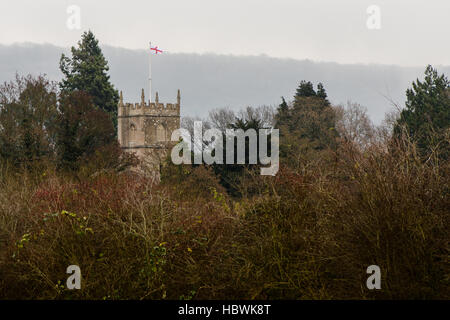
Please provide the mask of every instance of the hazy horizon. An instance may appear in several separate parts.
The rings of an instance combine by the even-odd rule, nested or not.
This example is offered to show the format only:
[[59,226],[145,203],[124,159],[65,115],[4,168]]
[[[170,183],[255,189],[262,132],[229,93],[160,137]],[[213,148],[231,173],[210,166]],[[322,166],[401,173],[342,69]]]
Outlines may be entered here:
[[[277,106],[281,101],[281,97],[291,100],[300,81],[305,80],[312,81],[316,86],[319,81],[323,83],[332,104],[345,104],[349,101],[358,103],[366,107],[371,118],[375,123],[380,123],[386,112],[392,110],[391,100],[401,106],[404,105],[406,90],[416,78],[421,78],[426,66],[410,67],[379,64],[345,64],[334,62],[315,61],[310,59],[277,58],[266,55],[239,55],[207,53],[167,53],[153,57],[152,63],[153,76],[153,98],[157,90],[161,102],[175,102],[177,89],[181,89],[182,107],[182,115],[205,117],[211,109],[227,107],[233,110],[237,110],[250,106],[270,105]],[[13,80],[16,72],[21,75],[30,74],[47,74],[50,80],[59,81],[62,75],[59,69],[59,59],[62,53],[70,53],[70,47],[62,47],[51,44],[42,45],[28,42],[19,44],[7,45],[0,44],[0,82]],[[127,102],[139,102],[142,87],[148,100],[148,51],[141,49],[136,50],[102,45],[102,49],[110,67],[111,80],[117,89],[122,91]],[[450,74],[450,66],[433,65],[441,73]]]
[[[332,60],[322,60],[311,58],[305,58],[301,59],[297,58],[272,56],[265,53],[255,54],[239,54],[229,53],[207,52],[171,52],[165,51],[165,54],[179,54],[196,55],[200,56],[205,55],[228,56],[233,57],[265,57],[282,60],[305,61],[310,61],[316,63],[332,63],[342,65],[381,66],[390,66],[410,68],[421,67],[425,68],[426,66],[430,64],[436,67],[450,67],[450,63],[436,64],[428,63],[423,65],[419,64],[413,65],[404,65],[392,63],[370,62],[340,62]],[[47,42],[42,43],[30,41],[25,41],[23,42],[16,42],[5,44],[0,42],[0,46],[6,47],[49,46],[65,50],[69,54],[71,47],[77,47],[78,42],[67,46],[61,46],[53,43]],[[148,53],[148,49],[138,48],[136,49],[123,47],[115,45],[105,44],[99,43],[100,47],[107,47],[109,48],[133,51],[140,51]]]

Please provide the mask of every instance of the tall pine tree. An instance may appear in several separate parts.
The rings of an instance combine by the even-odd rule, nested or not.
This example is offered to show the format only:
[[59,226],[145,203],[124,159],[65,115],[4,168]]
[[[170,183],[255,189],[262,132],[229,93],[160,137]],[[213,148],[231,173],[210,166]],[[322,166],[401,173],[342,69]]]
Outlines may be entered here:
[[290,116],[289,113],[289,107],[284,97],[280,97],[282,98],[282,103],[278,106],[277,111],[275,115],[275,127],[278,128],[282,125],[286,123]]
[[313,85],[310,81],[302,81],[297,89],[292,106],[289,108],[284,100],[280,105],[275,116],[276,122],[276,126],[280,131],[280,157],[284,158],[285,162],[294,167],[298,165],[301,159],[309,158],[326,149],[335,147],[337,133],[335,129],[335,113],[328,100],[326,92],[323,85],[319,83],[315,92]]
[[81,41],[78,42],[78,48],[71,47],[72,58],[62,55],[60,61],[60,69],[65,77],[60,83],[60,88],[63,94],[67,94],[77,90],[83,91],[92,97],[94,105],[101,109],[109,114],[115,126],[117,126],[117,105],[119,100],[119,96],[118,92],[111,83],[108,73],[109,69],[108,64],[98,44],[98,41],[92,32],[88,31],[83,34]]
[[313,84],[309,81],[302,80],[296,92],[296,97],[305,97],[316,96],[316,93],[313,87]]
[[427,157],[432,150],[438,150],[441,157],[448,158],[449,150],[449,142],[445,135],[448,131],[450,126],[450,81],[446,78],[444,74],[439,75],[436,69],[430,65],[426,67],[424,82],[418,80],[412,84],[412,88],[408,89],[406,93],[407,99],[406,104],[406,108],[402,111],[394,129],[394,135],[398,137],[404,128],[412,139],[416,142],[422,156]]

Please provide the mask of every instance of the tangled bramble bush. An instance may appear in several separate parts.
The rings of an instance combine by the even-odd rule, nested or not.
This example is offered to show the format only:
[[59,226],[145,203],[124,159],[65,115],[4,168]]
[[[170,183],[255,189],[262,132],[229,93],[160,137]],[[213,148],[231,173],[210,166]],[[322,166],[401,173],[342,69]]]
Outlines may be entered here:
[[[416,155],[412,143],[393,153],[374,143],[369,150],[359,151],[350,144],[343,143],[331,156],[305,162],[297,169],[282,168],[276,177],[251,176],[262,190],[259,194],[231,199],[220,186],[211,171],[200,167],[183,173],[183,182],[179,184],[163,183],[157,185],[143,177],[127,172],[102,172],[94,176],[72,177],[50,169],[40,173],[21,172],[2,166],[0,181],[0,297],[4,299],[289,299],[353,299],[450,298],[449,237],[449,164],[441,159],[424,162]],[[365,286],[367,265],[378,264],[382,272],[382,290],[370,291]],[[72,264],[80,266],[82,274],[82,290],[66,290],[66,267]]]

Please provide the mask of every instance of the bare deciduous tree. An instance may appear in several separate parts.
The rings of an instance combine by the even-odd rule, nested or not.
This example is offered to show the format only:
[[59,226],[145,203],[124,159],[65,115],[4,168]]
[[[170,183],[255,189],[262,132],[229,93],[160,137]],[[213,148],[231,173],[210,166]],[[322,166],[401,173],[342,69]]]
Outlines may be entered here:
[[234,111],[233,111],[228,108],[218,108],[209,112],[208,119],[212,127],[217,128],[222,131],[225,131],[225,129],[229,128],[230,124],[234,123],[236,119],[236,115]]
[[362,148],[366,148],[374,139],[376,130],[367,113],[367,109],[359,104],[350,102],[348,102],[346,107],[340,106],[335,107],[337,116],[337,129],[342,137],[348,141],[351,141]]
[[273,107],[264,105],[263,106],[255,107],[250,107],[250,106],[238,112],[238,117],[248,121],[248,120],[255,119],[260,121],[262,126],[266,128],[270,128],[274,126],[274,120],[275,110]]

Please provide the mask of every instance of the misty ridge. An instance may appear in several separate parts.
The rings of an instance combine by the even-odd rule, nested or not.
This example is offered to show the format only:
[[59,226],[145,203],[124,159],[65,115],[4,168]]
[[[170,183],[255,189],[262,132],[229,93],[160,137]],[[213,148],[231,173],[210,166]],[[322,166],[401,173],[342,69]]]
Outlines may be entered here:
[[[417,77],[421,79],[426,66],[410,67],[373,64],[340,64],[332,62],[317,62],[310,60],[301,60],[274,58],[263,55],[257,56],[238,56],[209,54],[165,53],[152,57],[153,98],[157,90],[161,102],[175,102],[177,89],[181,89],[181,115],[205,117],[211,109],[227,107],[236,111],[249,106],[279,106],[282,95],[290,102],[301,80],[323,83],[331,103],[346,105],[347,101],[356,102],[367,108],[372,121],[379,123],[383,120],[385,113],[394,109],[392,102],[404,107],[405,91]],[[45,74],[52,80],[58,81],[63,77],[59,69],[59,60],[62,53],[69,53],[70,49],[47,44],[26,44],[0,45],[0,83],[13,80],[16,73],[20,75],[33,74]],[[148,101],[148,50],[133,50],[108,46],[103,46],[102,50],[109,64],[111,80],[115,87],[122,91],[126,102],[139,102],[142,87]],[[433,65],[441,73],[450,74],[450,66]]]

